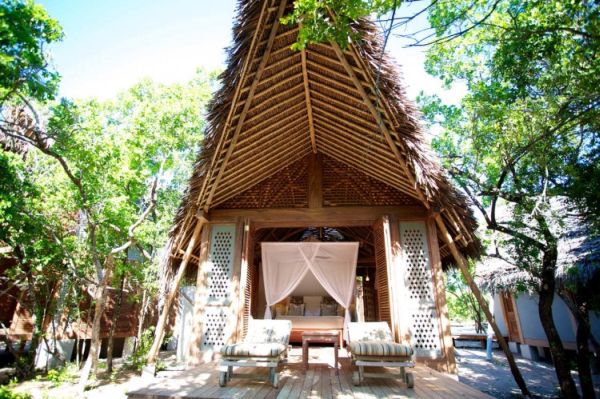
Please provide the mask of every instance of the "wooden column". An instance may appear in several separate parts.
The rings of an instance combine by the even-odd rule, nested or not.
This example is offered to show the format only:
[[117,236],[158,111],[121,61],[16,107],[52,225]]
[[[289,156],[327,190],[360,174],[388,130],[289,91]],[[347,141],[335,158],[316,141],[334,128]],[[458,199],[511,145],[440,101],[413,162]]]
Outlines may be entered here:
[[236,339],[238,341],[244,339],[245,322],[246,322],[244,313],[248,302],[251,299],[246,297],[246,292],[248,285],[252,283],[248,279],[249,275],[248,270],[250,266],[250,246],[253,245],[251,239],[250,220],[245,218],[241,224],[241,228],[238,233],[241,238],[241,253],[239,279],[239,288],[237,293],[238,297],[237,320],[237,325],[235,333]]
[[308,167],[308,208],[323,208],[323,191],[322,182],[323,178],[322,163],[322,158],[320,154],[311,154]]
[[390,247],[389,251],[390,255],[390,267],[388,272],[391,298],[391,309],[394,315],[393,317],[394,329],[396,333],[396,340],[399,342],[406,342],[410,343],[411,338],[409,324],[405,319],[406,313],[402,306],[403,301],[406,291],[404,276],[402,257],[402,251],[400,237],[399,223],[398,218],[394,216],[388,217],[389,229],[389,234],[390,238],[389,243]]
[[197,276],[193,315],[193,324],[190,342],[188,350],[188,364],[195,365],[201,363],[200,345],[202,340],[202,333],[203,329],[202,316],[205,310],[208,287],[207,286],[208,260],[208,253],[210,230],[208,224],[201,233],[200,244],[199,262]]
[[443,354],[446,361],[446,371],[453,374],[457,374],[457,371],[452,338],[451,329],[447,306],[444,281],[435,221],[434,217],[432,216],[427,219],[427,228],[433,281],[435,298],[439,320],[440,334]]
[[235,256],[234,257],[232,274],[231,295],[231,301],[230,305],[231,309],[231,314],[235,316],[235,326],[229,339],[229,342],[235,342],[241,339],[241,322],[243,319],[243,303],[244,293],[242,285],[245,278],[246,267],[243,266],[244,260],[244,245],[246,241],[245,224],[245,220],[239,218],[236,223],[236,237],[234,245]]
[[192,236],[185,252],[183,258],[173,282],[170,291],[168,291],[162,311],[158,320],[153,344],[148,354],[147,359],[147,364],[154,364],[160,347],[161,346],[165,327],[170,309],[177,294],[181,280],[185,274],[185,272],[198,238],[203,227],[207,220],[205,217],[203,212],[196,215],[197,221]]

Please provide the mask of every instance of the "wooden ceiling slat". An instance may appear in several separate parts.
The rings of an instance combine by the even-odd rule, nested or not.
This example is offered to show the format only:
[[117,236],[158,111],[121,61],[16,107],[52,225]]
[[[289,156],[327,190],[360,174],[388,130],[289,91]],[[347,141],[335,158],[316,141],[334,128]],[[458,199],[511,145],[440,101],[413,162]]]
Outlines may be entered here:
[[285,118],[290,120],[287,123],[278,127],[274,130],[270,130],[266,132],[257,133],[252,135],[244,135],[244,138],[238,141],[237,145],[236,154],[240,153],[244,153],[247,151],[254,151],[259,143],[260,144],[264,141],[282,133],[289,131],[298,124],[298,119],[301,118],[301,111],[296,113],[300,118],[294,119]]
[[320,148],[325,154],[330,156],[335,159],[365,173],[373,178],[389,185],[414,198],[418,198],[416,193],[408,183],[402,183],[396,179],[392,179],[386,171],[389,170],[389,165],[376,167],[375,163],[361,163],[356,161],[356,157],[350,157],[348,153],[339,150],[337,143],[333,144],[323,138]]
[[[251,162],[257,158],[261,158],[265,153],[265,151],[275,147],[281,150],[282,146],[277,146],[277,144],[282,142],[281,135],[277,135],[266,141],[262,141],[259,145],[253,146],[253,148],[240,153],[234,153],[236,164],[229,169],[227,175],[236,175],[247,169]],[[295,126],[286,132],[286,136],[293,138],[302,137],[308,129],[305,122],[300,125]],[[243,159],[243,163],[239,164],[239,159]],[[228,180],[224,175],[223,182]],[[290,139],[286,137],[286,141]]]
[[[349,127],[339,123],[335,120],[330,118],[325,118],[322,116],[315,114],[315,121],[319,121],[320,127],[325,127],[329,126],[330,131],[342,131],[354,136],[358,133],[353,129]],[[381,136],[374,133],[362,135],[364,138],[371,143],[378,145],[383,149],[389,152],[389,149]]]
[[313,101],[315,105],[315,109],[319,109],[325,112],[328,112],[332,114],[337,112],[339,114],[338,118],[342,117],[341,118],[356,126],[360,126],[364,129],[377,129],[377,128],[373,121],[366,120],[362,119],[351,113],[341,108],[337,108],[334,106],[325,102],[315,98]]
[[301,159],[310,153],[310,147],[305,144],[297,146],[298,151],[293,153],[291,156],[287,153],[280,154],[280,156],[273,158],[261,168],[255,171],[252,176],[252,180],[244,179],[245,183],[238,181],[228,186],[228,191],[219,191],[218,204],[216,201],[215,206],[216,206],[258,184],[292,163]]
[[359,116],[365,119],[372,120],[370,113],[366,112],[362,109],[357,108],[352,106],[324,93],[317,91],[313,91],[311,94],[313,98],[319,99],[322,101],[334,103],[337,106],[343,107],[352,108],[355,115]]
[[[295,80],[302,80],[302,74],[294,74],[282,80],[275,84],[271,85],[267,90],[257,91],[254,96],[255,101],[260,98],[268,94],[269,94],[268,99],[272,98],[271,94],[275,91],[280,94],[284,94],[285,92],[278,91],[279,88],[286,85]],[[263,102],[259,101],[256,104],[260,105]]]
[[318,129],[319,133],[319,137],[323,135],[328,136],[333,135],[342,137],[345,141],[351,142],[359,147],[365,147],[377,153],[382,157],[390,157],[389,149],[381,143],[373,140],[365,136],[360,137],[345,130],[339,129],[329,129],[322,120],[315,119],[315,125]]
[[[359,154],[356,154],[356,147],[346,144],[345,142],[334,137],[329,136],[327,137],[320,137],[320,139],[336,148],[341,153],[345,153],[347,157],[349,154],[354,153],[356,158],[361,159],[366,166],[371,168],[374,172],[378,170],[380,174],[385,174],[387,179],[395,181],[400,185],[407,184],[406,178],[402,173],[399,167],[395,167],[388,163],[382,162],[379,158],[368,153],[363,152]],[[381,176],[377,179],[381,181]]]
[[285,120],[299,113],[306,113],[306,109],[298,107],[304,104],[299,103],[286,110],[286,114],[287,112],[291,113],[283,119],[280,114],[275,114],[268,118],[255,125],[250,128],[244,130],[244,135],[248,135],[257,131],[264,131],[265,128],[272,128],[273,124],[278,121]]
[[314,115],[318,114],[324,117],[330,118],[349,127],[350,128],[358,130],[364,134],[371,135],[376,135],[377,128],[374,124],[371,130],[363,126],[359,125],[352,122],[342,118],[340,116],[330,112],[320,107],[315,107],[313,111]]
[[[279,78],[286,73],[291,69],[296,68],[300,69],[299,61],[300,61],[301,56],[298,52],[298,54],[293,54],[288,58],[280,63],[289,62],[290,66],[280,71],[274,73],[270,75],[268,73],[265,77],[265,79],[260,82],[262,84],[267,83]],[[271,65],[265,69],[266,72],[270,72],[274,69],[280,64]]]
[[302,132],[303,129],[299,129],[294,132],[295,136],[288,137],[286,141],[287,147],[277,146],[272,146],[260,151],[258,151],[249,157],[245,159],[241,166],[230,170],[228,174],[224,178],[223,182],[229,182],[234,180],[238,177],[242,177],[252,173],[252,168],[259,164],[262,159],[265,158],[269,159],[269,155],[276,153],[288,153],[290,148],[294,147],[299,142],[306,138]]
[[[292,103],[296,103],[303,98],[304,98],[305,94],[304,92],[301,92],[280,102],[276,102],[272,107],[268,107],[244,121],[244,124],[247,124],[261,118],[270,112],[273,112],[273,108],[278,107],[284,106],[285,104]],[[288,94],[289,90],[288,93],[280,93],[283,94]]]

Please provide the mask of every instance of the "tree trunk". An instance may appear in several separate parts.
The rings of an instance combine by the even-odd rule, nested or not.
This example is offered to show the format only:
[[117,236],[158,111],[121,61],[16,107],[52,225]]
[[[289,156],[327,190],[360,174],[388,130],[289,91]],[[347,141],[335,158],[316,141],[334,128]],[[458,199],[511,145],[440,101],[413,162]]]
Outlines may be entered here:
[[107,258],[104,277],[95,292],[94,299],[96,302],[94,312],[94,316],[92,330],[91,344],[89,354],[84,366],[81,372],[80,379],[78,386],[79,391],[83,392],[89,378],[90,373],[93,368],[94,374],[97,370],[98,359],[101,343],[101,339],[100,335],[101,331],[101,322],[106,303],[106,289],[110,283],[113,266],[113,256],[111,253]]
[[487,303],[481,294],[473,278],[469,272],[467,267],[467,263],[458,250],[440,215],[435,216],[436,223],[442,234],[443,239],[446,243],[461,271],[474,296],[481,307],[489,323],[493,330],[499,344],[504,352],[514,379],[524,396],[529,397],[530,395],[529,391],[517,365],[515,359],[497,325],[490,311]]
[[587,307],[585,303],[580,304],[580,310],[576,316],[575,316],[578,323],[576,338],[577,348],[577,363],[580,383],[582,388],[583,399],[594,399],[596,398],[590,365],[590,357],[589,344],[590,330],[589,315]]
[[119,294],[113,312],[109,334],[107,348],[107,373],[110,375],[112,372],[113,364],[113,355],[114,339],[114,335],[118,321],[119,320],[122,302],[124,285],[126,277],[122,277],[120,285]]
[[147,290],[143,289],[142,301],[142,305],[140,311],[138,322],[138,325],[136,339],[134,343],[134,347],[133,351],[136,352],[139,345],[141,341],[143,330],[144,322],[146,317],[149,299],[148,298]]
[[569,399],[579,397],[575,384],[571,376],[567,357],[561,340],[555,325],[552,313],[552,307],[556,285],[555,277],[557,253],[556,245],[547,239],[545,240],[549,245],[543,254],[541,280],[541,286],[539,292],[539,305],[538,307],[540,320],[548,340],[556,373],[563,395]]

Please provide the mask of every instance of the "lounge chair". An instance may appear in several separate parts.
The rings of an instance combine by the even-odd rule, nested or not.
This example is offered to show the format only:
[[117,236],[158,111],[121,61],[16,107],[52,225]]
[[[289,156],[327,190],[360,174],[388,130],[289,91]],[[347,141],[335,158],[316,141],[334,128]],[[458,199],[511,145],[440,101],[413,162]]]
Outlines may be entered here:
[[223,388],[232,377],[259,377],[259,374],[233,374],[233,367],[269,367],[268,381],[277,389],[279,384],[279,374],[276,369],[287,360],[287,353],[291,328],[291,320],[252,320],[249,323],[247,336],[242,342],[224,346],[221,350],[221,360],[219,366],[219,385]]
[[[408,388],[414,388],[414,378],[413,374],[405,370],[406,367],[414,367],[414,351],[412,346],[394,342],[389,326],[386,322],[353,322],[349,324],[349,343],[348,348],[351,352],[352,362],[359,369],[353,372],[352,380],[354,385],[358,385],[364,380],[365,376],[379,378],[399,378],[407,384]],[[387,373],[364,373],[364,366],[371,367],[398,367],[400,371],[399,375]]]

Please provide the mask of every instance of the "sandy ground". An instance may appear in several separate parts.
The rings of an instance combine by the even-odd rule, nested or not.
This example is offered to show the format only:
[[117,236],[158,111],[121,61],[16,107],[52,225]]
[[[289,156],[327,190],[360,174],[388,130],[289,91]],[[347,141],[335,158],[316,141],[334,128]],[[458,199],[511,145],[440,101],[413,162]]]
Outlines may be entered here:
[[[492,361],[487,361],[485,349],[456,349],[457,361],[460,381],[488,394],[500,399],[521,397],[520,391],[513,379],[503,352],[495,349]],[[531,392],[535,398],[557,398],[559,391],[558,383],[554,369],[550,363],[539,361],[533,361],[517,356],[516,358],[518,366]],[[597,397],[600,397],[600,375],[594,375]],[[576,372],[571,372],[574,379],[578,385],[578,376]]]

